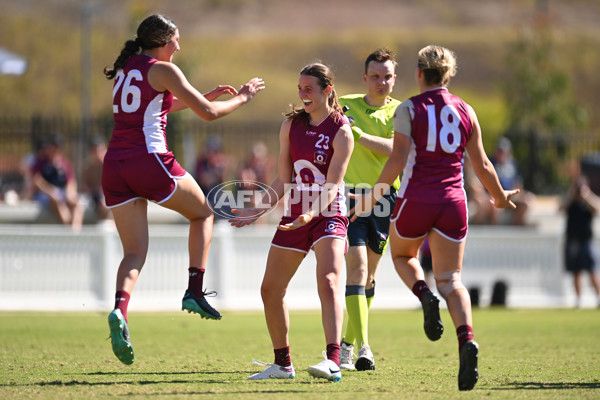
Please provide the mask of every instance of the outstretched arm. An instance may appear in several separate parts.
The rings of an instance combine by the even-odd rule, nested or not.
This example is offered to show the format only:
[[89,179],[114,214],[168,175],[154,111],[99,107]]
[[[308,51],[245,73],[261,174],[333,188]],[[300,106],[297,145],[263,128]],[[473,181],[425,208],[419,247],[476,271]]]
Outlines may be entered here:
[[[176,99],[171,111],[176,111],[188,107],[204,120],[211,121],[227,115],[248,102],[259,92],[265,88],[263,79],[258,78],[254,78],[241,87],[239,91],[230,99],[222,101],[211,101],[203,95],[189,83],[183,73],[175,64],[166,62],[157,62],[149,70],[148,77],[150,85],[156,90],[160,92],[167,90],[173,94]],[[214,92],[209,92],[209,96],[214,98],[218,97]],[[221,92],[225,91],[233,92],[225,87]]]
[[[238,94],[237,90],[233,86],[227,85],[219,85],[214,89],[209,92],[202,94],[208,101],[213,101],[219,97],[223,95],[229,95],[234,96]],[[174,112],[189,108],[188,106],[177,98],[174,97],[172,106],[169,112]]]

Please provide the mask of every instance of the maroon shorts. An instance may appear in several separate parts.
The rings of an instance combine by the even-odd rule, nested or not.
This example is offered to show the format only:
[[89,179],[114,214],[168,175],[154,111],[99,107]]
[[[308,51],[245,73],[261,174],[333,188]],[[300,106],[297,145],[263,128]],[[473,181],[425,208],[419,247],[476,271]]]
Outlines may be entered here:
[[403,238],[417,238],[425,236],[430,230],[434,230],[450,240],[457,241],[463,241],[467,235],[468,223],[466,201],[460,201],[437,204],[432,204],[417,202],[402,198],[398,198],[391,219],[397,235]]
[[[343,216],[336,216],[332,217],[317,217],[303,227],[290,231],[277,230],[272,241],[272,245],[282,248],[294,250],[306,253],[312,248],[315,243],[324,238],[331,237],[338,238],[346,241],[346,237],[348,224],[348,219]],[[285,224],[293,221],[296,218],[288,217],[283,217],[280,224]],[[347,250],[347,241],[346,246],[345,253]]]
[[138,198],[144,198],[159,203],[168,200],[175,190],[177,186],[176,180],[184,177],[187,173],[176,160],[171,152],[162,154],[152,153],[121,160],[105,159],[103,167],[102,180],[102,186],[105,196],[107,207],[112,208],[123,204]]

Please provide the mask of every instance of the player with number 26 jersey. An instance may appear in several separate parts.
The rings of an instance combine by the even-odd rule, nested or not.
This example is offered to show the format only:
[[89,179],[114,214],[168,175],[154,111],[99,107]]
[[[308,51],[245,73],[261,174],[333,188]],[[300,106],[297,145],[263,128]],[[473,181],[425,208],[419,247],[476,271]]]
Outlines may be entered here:
[[125,67],[116,74],[113,92],[113,102],[114,128],[107,155],[108,159],[123,159],[150,153],[168,153],[166,138],[167,115],[173,102],[173,96],[169,91],[159,92],[153,89],[148,82],[147,75],[150,68],[157,60],[146,55],[133,55]]
[[[396,111],[395,122],[395,131],[406,134],[410,133],[413,142],[404,171],[398,197],[409,199],[424,203],[452,201],[466,199],[463,184],[463,160],[466,144],[472,131],[472,124],[469,112],[469,106],[460,98],[450,93],[447,88],[442,87],[426,91],[402,103]],[[411,127],[405,126],[413,121]]]
[[160,92],[154,89],[148,81],[148,71],[158,60],[144,54],[134,54],[124,67],[116,72],[113,90],[113,105],[114,127],[105,158],[103,170],[103,188],[106,198],[107,207],[111,208],[139,198],[145,198],[161,204],[172,196],[178,184],[177,181],[183,178],[187,173],[168,149],[166,138],[167,115],[173,104],[173,94],[167,90]]
[[[132,292],[147,257],[148,245],[148,201],[152,201],[183,216],[190,223],[188,253],[189,257],[188,286],[182,299],[182,310],[198,314],[205,318],[218,320],[223,316],[209,304],[205,297],[208,293],[204,286],[204,276],[209,259],[208,254],[214,218],[205,196],[195,179],[182,168],[168,148],[166,138],[167,113],[187,109],[208,122],[226,116],[253,98],[255,94],[264,89],[264,80],[255,77],[237,90],[232,85],[220,85],[204,95],[190,84],[183,73],[173,62],[173,55],[180,50],[178,28],[172,20],[160,14],[151,14],[138,25],[135,39],[126,41],[112,67],[104,67],[104,76],[109,80],[115,79],[112,92],[114,127],[102,169],[102,186],[107,205],[111,210],[123,249],[124,256],[119,264],[116,282],[115,305],[108,318],[113,353],[123,363],[129,365],[135,361],[128,324],[127,311]],[[214,101],[223,94],[233,95],[229,100]]]

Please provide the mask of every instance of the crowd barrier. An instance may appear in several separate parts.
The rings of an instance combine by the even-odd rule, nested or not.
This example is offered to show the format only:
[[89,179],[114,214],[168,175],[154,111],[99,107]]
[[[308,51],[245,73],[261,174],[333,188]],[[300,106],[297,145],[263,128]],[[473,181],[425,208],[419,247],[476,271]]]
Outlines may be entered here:
[[[95,225],[86,225],[80,232],[73,232],[70,228],[56,225],[0,225],[0,310],[14,310],[105,311],[112,309],[117,267],[123,253],[114,224],[108,222]],[[562,266],[562,236],[557,232],[541,232],[534,228],[472,226],[469,231],[464,261],[463,281],[470,290],[477,289],[481,307],[490,304],[494,282],[506,283],[506,306],[511,307],[565,307],[574,304],[572,285]],[[259,225],[236,229],[221,221],[215,224],[205,282],[206,289],[218,291],[210,303],[220,310],[261,310],[260,287],[270,243],[275,227],[271,225]],[[188,225],[179,224],[151,224],[149,254],[130,303],[130,310],[178,310],[187,284],[188,255],[187,251]],[[385,253],[376,278],[376,294],[373,307],[390,309],[419,307],[418,300],[402,282],[395,271],[390,255]],[[315,271],[316,261],[312,251],[305,259],[291,283],[286,299],[290,309],[319,309]],[[584,305],[595,305],[592,291],[585,289]]]

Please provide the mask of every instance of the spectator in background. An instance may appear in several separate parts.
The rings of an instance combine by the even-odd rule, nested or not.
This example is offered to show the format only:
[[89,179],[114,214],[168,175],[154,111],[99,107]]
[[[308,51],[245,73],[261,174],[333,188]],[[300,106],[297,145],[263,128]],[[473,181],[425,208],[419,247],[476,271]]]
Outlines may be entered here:
[[222,151],[222,140],[219,136],[211,135],[206,140],[203,153],[197,159],[195,170],[195,177],[203,192],[208,194],[212,188],[224,182],[226,173],[230,166],[230,160]]
[[[522,184],[522,179],[519,173],[517,164],[512,153],[512,143],[505,137],[501,137],[498,141],[498,143],[493,155],[490,159],[496,171],[501,184],[504,190],[520,189],[519,193],[512,197],[512,201],[517,207],[511,210],[513,219],[509,222],[514,225],[525,225],[527,213],[534,201],[534,197],[532,193],[523,189]],[[499,224],[499,219],[500,213],[505,212],[504,209],[499,209],[487,202],[490,212],[490,222],[493,224]]]
[[273,181],[273,175],[274,165],[273,160],[269,157],[267,146],[262,142],[256,142],[252,147],[247,157],[238,174],[238,179],[242,181],[250,181],[268,184]]
[[23,186],[21,191],[19,194],[21,200],[33,200],[36,190],[33,184],[33,167],[37,160],[45,157],[46,146],[48,145],[48,140],[46,137],[42,137],[35,140],[34,143],[33,150],[29,152],[21,159],[20,166],[20,170],[23,177]]
[[225,181],[225,174],[230,164],[229,158],[223,153],[223,142],[219,136],[209,136],[206,140],[204,147],[204,151],[198,158],[196,162],[196,179],[201,188],[204,193],[208,193],[211,189]]
[[[215,204],[215,199],[216,193],[211,192],[212,189],[225,182],[225,178],[230,167],[231,163],[229,158],[222,150],[222,141],[221,137],[214,135],[210,135],[206,140],[203,153],[197,159],[195,170],[195,178],[206,197],[207,201],[211,206]],[[220,213],[214,213],[214,220],[221,219]],[[223,206],[224,209],[229,206]]]
[[581,305],[582,276],[585,270],[589,274],[590,280],[598,300],[598,304],[600,308],[600,285],[596,271],[596,257],[593,245],[593,234],[592,223],[594,217],[600,209],[600,199],[590,189],[585,176],[578,174],[573,181],[566,196],[559,208],[566,213],[566,225],[564,255],[564,263],[566,271],[572,274],[576,298],[576,307],[580,309]]
[[[245,160],[238,171],[236,179],[241,181],[235,186],[242,190],[256,190],[262,187],[255,182],[265,185],[269,185],[274,180],[275,163],[268,153],[268,149],[264,142],[259,141],[254,143]],[[270,219],[274,217],[274,213],[269,213],[257,219],[256,224],[267,223]],[[281,201],[276,207],[281,211],[283,206]],[[278,220],[271,220],[275,224]],[[261,190],[263,194],[266,192]]]
[[[500,209],[494,206],[490,202],[490,197],[479,182],[474,180],[469,188],[471,194],[471,198],[477,206],[477,210],[473,218],[473,223],[488,223],[494,225],[502,224],[504,222],[514,225],[522,226],[527,224],[527,215],[535,200],[535,196],[530,192],[523,189],[522,183],[522,179],[519,173],[518,167],[512,153],[512,145],[509,139],[505,137],[501,137],[498,141],[495,149],[490,159],[496,171],[501,184],[504,190],[520,189],[519,193],[511,198],[517,209]],[[507,211],[511,215],[506,215]]]
[[80,229],[83,218],[83,209],[79,201],[78,187],[72,163],[62,152],[61,147],[64,141],[61,135],[53,135],[46,144],[41,145],[35,162],[32,168],[32,182],[35,192],[33,198],[43,206],[49,207],[55,212],[62,224],[70,224],[76,230]]
[[102,171],[104,158],[107,148],[105,141],[101,137],[97,136],[90,141],[87,158],[82,173],[82,193],[88,197],[89,203],[93,209],[98,220],[108,219],[110,215],[105,200],[101,185],[102,177]]

